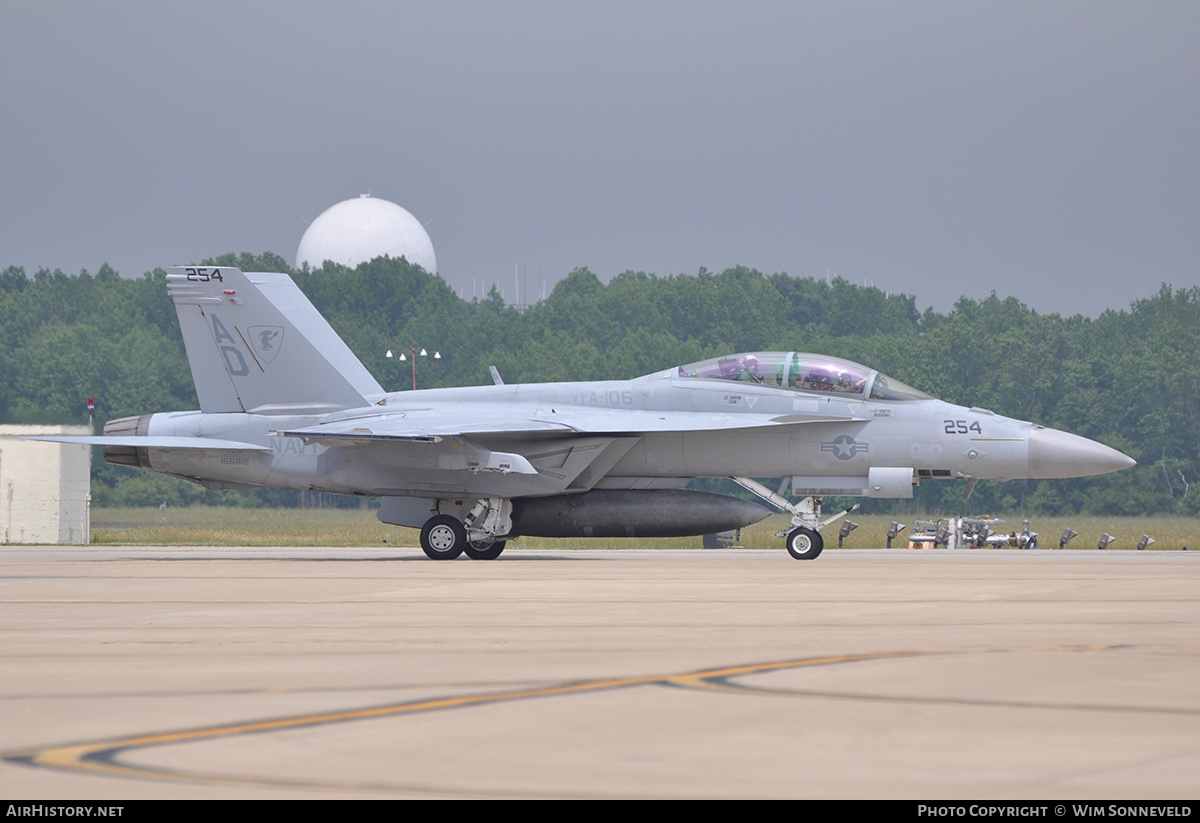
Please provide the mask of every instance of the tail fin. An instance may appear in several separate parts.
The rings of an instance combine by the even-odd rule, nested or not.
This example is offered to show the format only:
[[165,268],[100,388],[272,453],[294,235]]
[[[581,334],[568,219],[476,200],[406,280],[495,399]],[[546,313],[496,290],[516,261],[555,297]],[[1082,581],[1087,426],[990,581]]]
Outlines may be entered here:
[[251,412],[263,414],[312,414],[371,405],[385,392],[286,273],[244,273],[233,267],[177,267],[168,269],[168,290],[175,304],[202,412]]

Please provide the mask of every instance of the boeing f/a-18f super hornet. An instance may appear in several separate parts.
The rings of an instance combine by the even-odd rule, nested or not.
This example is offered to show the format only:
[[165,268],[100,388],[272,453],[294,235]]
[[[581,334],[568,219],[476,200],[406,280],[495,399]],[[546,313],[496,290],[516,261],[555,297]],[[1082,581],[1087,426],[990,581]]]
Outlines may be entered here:
[[[266,486],[381,497],[380,521],[421,529],[421,548],[433,559],[497,558],[508,540],[520,536],[584,537],[697,535],[741,527],[766,517],[766,508],[737,498],[683,489],[692,478],[729,477],[792,515],[785,546],[795,559],[814,559],[824,547],[820,529],[844,513],[821,522],[822,495],[911,498],[914,485],[930,479],[1066,478],[1115,471],[1135,464],[1125,454],[1081,437],[973,408],[944,403],[873,369],[837,358],[794,352],[758,352],[711,359],[629,380],[511,385],[492,372],[495,385],[386,393],[287,275],[214,267],[170,268],[168,278],[201,408],[111,420],[100,437],[46,438],[100,444],[106,461],[183,477],[214,489]],[[781,495],[788,482],[803,501],[795,505]],[[754,478],[781,478],[778,491],[762,486]]]

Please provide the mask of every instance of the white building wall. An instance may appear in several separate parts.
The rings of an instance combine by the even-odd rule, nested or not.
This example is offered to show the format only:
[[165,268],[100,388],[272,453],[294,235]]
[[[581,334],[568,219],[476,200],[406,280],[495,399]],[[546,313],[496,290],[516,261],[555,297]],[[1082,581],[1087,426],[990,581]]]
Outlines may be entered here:
[[0,542],[32,544],[83,543],[90,542],[90,469],[92,448],[88,446],[21,440],[22,436],[43,435],[91,435],[89,426],[0,426]]

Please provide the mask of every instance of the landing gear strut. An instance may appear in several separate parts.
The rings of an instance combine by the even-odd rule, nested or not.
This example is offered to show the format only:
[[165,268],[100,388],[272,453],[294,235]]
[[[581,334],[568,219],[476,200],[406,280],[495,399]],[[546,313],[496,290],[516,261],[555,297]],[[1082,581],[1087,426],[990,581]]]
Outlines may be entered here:
[[785,545],[790,555],[796,560],[812,560],[819,556],[823,549],[823,539],[819,530],[859,508],[858,504],[827,519],[821,520],[822,497],[808,496],[795,505],[781,495],[787,483],[776,493],[749,477],[731,477],[730,479],[782,510],[790,513],[792,517],[789,529],[779,532],[777,536],[785,538]]

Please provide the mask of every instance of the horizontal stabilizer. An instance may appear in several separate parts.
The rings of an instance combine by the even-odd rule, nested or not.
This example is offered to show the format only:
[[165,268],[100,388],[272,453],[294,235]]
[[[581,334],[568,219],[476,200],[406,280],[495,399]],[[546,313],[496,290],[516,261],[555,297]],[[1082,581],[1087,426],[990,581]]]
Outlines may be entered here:
[[244,442],[202,437],[169,436],[27,436],[21,439],[72,444],[145,448],[251,451],[270,452],[269,447]]

